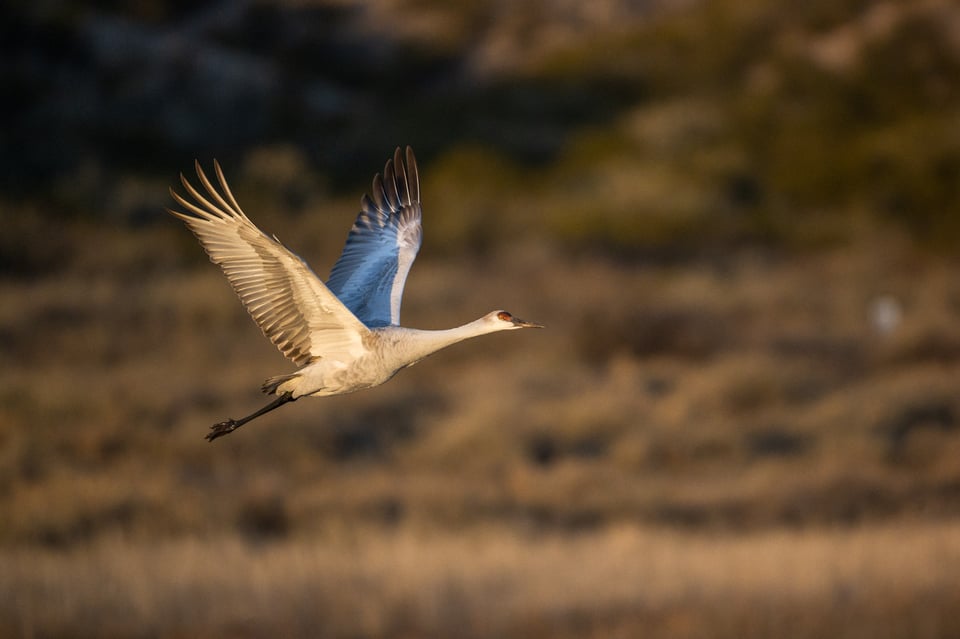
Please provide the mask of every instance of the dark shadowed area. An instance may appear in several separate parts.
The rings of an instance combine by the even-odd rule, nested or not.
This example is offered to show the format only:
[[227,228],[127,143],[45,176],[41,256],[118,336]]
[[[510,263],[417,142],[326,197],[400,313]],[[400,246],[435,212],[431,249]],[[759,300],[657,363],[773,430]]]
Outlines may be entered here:
[[[960,29],[960,7],[951,1],[723,0],[444,2],[433,0],[275,0],[195,3],[50,0],[0,8],[0,147],[0,637],[501,637],[936,638],[960,636]],[[244,211],[327,278],[371,179],[398,145],[417,150],[424,207],[424,246],[407,282],[402,323],[417,328],[455,327],[500,307],[549,328],[488,336],[440,352],[372,391],[290,404],[211,444],[202,439],[211,424],[265,405],[261,381],[294,369],[260,333],[189,232],[164,211],[180,173],[218,158]]]

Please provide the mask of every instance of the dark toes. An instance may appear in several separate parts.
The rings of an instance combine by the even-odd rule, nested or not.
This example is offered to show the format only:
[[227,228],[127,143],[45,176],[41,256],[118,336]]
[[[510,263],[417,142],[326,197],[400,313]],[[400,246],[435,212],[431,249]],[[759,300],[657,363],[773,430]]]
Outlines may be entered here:
[[237,422],[231,419],[215,424],[211,426],[211,432],[204,437],[208,441],[212,441],[218,437],[225,435],[235,430],[237,426]]

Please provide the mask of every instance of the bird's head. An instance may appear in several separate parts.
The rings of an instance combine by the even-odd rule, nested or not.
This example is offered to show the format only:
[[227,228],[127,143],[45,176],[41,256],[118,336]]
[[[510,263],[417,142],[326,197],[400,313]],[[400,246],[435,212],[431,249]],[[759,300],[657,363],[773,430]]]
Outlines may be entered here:
[[544,326],[533,322],[528,322],[514,316],[509,312],[502,310],[492,311],[483,319],[497,330],[510,330],[522,328],[544,328]]

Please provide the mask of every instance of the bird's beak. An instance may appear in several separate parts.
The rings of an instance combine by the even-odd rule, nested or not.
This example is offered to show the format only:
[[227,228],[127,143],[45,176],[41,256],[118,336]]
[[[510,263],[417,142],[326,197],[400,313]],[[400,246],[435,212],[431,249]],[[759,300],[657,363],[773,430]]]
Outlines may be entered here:
[[544,326],[540,324],[525,321],[514,316],[512,320],[514,325],[520,328],[544,328]]

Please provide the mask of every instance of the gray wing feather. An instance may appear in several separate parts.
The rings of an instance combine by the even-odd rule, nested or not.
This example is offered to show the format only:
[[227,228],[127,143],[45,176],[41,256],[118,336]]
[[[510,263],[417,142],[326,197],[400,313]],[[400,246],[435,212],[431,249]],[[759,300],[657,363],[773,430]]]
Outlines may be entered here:
[[242,212],[227,184],[219,164],[215,161],[214,166],[222,194],[210,182],[198,163],[194,167],[207,196],[202,194],[181,174],[181,182],[192,202],[171,189],[171,195],[188,213],[167,209],[169,213],[183,220],[200,241],[212,261],[220,266],[243,304],[265,335],[289,358],[301,366],[319,357],[355,357],[363,350],[362,336],[368,330],[316,276],[303,261],[276,240],[265,235]]
[[412,148],[407,147],[404,160],[399,147],[385,165],[382,176],[378,173],[373,180],[371,193],[361,198],[361,210],[349,234],[344,250],[332,270],[327,286],[354,314],[369,327],[398,325],[403,288],[408,274],[422,241],[421,210],[418,171]]

